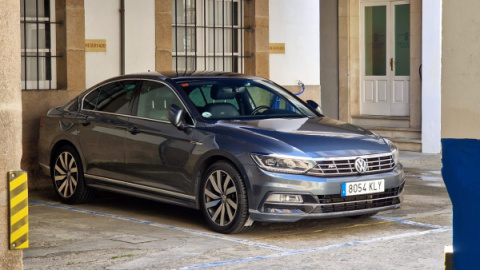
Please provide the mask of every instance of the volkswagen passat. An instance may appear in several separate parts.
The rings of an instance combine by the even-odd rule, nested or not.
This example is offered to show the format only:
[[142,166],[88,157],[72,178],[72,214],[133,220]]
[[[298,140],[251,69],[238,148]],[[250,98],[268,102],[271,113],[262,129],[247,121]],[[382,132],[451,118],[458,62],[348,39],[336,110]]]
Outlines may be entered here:
[[235,233],[251,228],[254,222],[293,222],[301,219],[352,216],[369,216],[381,211],[400,207],[404,181],[403,167],[398,161],[398,149],[390,141],[359,127],[323,116],[315,102],[310,101],[306,103],[273,82],[262,78],[235,74],[197,73],[182,76],[152,72],[112,78],[96,85],[63,106],[51,109],[43,118],[40,130],[39,161],[45,172],[51,176],[54,188],[62,201],[71,204],[88,202],[95,189],[102,189],[202,210],[208,224],[213,230],[223,233]]

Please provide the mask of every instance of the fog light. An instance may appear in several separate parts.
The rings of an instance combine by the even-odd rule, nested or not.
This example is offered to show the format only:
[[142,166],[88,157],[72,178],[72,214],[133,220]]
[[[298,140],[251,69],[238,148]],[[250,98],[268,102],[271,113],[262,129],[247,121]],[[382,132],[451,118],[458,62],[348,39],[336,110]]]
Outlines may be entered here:
[[272,203],[303,203],[303,200],[301,195],[281,194],[271,194],[267,199],[266,201]]

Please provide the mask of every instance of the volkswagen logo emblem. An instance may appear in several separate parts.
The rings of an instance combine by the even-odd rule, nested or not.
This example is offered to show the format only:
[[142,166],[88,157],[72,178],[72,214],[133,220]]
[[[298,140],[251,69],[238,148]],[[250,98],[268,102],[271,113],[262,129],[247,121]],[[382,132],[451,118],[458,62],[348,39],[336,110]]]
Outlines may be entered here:
[[363,159],[361,158],[357,158],[355,161],[355,167],[358,173],[364,173],[368,171],[368,166],[367,162]]

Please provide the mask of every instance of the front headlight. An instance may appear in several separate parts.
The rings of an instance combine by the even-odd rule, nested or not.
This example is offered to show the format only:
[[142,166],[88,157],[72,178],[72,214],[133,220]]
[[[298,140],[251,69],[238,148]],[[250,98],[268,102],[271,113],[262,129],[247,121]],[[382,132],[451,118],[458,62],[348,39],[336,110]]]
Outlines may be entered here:
[[316,166],[316,162],[312,160],[307,158],[295,157],[282,156],[276,155],[271,155],[251,154],[251,156],[257,165],[261,168],[269,171],[287,173],[298,174],[302,174],[306,172]]
[[384,138],[385,142],[389,145],[390,149],[390,150],[392,153],[393,158],[395,165],[397,165],[399,161],[399,151],[397,147],[393,142],[388,139]]

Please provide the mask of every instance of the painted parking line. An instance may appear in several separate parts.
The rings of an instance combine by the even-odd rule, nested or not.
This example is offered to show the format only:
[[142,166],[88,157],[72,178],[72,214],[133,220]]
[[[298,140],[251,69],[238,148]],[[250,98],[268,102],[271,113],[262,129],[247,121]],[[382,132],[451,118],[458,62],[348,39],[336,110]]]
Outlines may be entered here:
[[234,242],[241,244],[283,252],[290,252],[293,250],[279,247],[271,245],[261,243],[249,241],[248,240],[230,237],[223,235],[205,232],[199,231],[167,225],[143,220],[116,215],[93,211],[72,207],[68,206],[49,203],[40,201],[30,200],[29,203],[51,207],[59,209],[67,210],[89,214],[99,216],[105,217],[147,225],[160,228],[173,230],[181,232],[189,233],[203,236],[222,240]]
[[424,227],[438,229],[446,229],[451,230],[452,227],[447,227],[436,225],[428,224],[417,222],[406,220],[401,219],[397,218],[386,217],[378,216],[373,216],[372,218],[383,220],[391,221],[403,224],[407,224],[408,225]]
[[251,257],[233,260],[210,263],[196,265],[180,268],[180,270],[186,270],[207,268],[211,267],[241,263],[262,260],[277,258],[310,253],[342,248],[379,242],[399,239],[439,233],[450,231],[453,230],[450,228],[441,228],[419,232],[408,233],[383,237],[360,241],[350,242],[339,244],[326,246],[312,249],[304,250],[294,250],[286,252],[274,254],[266,256]]

